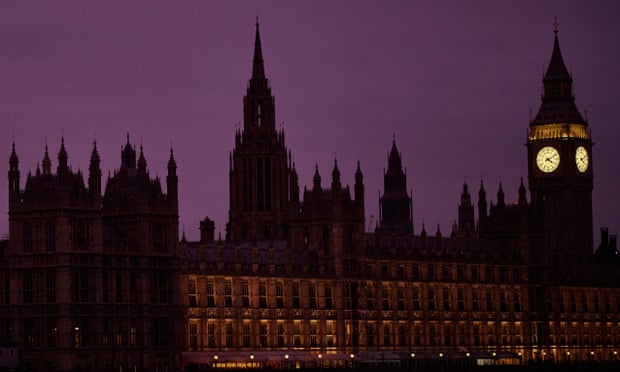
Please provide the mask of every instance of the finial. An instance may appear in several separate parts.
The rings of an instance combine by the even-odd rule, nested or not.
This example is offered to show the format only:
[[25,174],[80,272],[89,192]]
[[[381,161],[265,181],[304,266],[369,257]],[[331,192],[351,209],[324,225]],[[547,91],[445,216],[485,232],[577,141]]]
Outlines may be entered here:
[[557,18],[557,14],[554,18],[554,24],[553,22],[554,30],[554,34],[557,35],[559,31],[558,29],[559,25],[558,19]]
[[260,16],[256,15],[256,26],[258,29],[259,25],[259,17]]

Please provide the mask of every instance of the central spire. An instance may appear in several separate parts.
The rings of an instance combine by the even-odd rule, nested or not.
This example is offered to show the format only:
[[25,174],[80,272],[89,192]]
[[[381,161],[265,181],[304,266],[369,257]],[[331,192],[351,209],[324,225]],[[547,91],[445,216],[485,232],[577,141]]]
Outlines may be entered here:
[[265,77],[264,65],[263,61],[261,44],[259,26],[258,17],[257,15],[256,23],[256,27],[255,42],[254,51],[253,66],[252,79],[264,79]]

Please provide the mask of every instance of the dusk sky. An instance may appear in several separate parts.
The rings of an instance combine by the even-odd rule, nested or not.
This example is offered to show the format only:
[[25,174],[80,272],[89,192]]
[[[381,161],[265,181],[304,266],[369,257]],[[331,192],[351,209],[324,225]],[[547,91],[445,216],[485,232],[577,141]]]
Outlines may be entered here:
[[383,175],[393,136],[401,153],[413,199],[414,232],[418,235],[424,222],[428,233],[434,233],[438,224],[447,235],[455,219],[463,182],[467,180],[475,204],[481,178],[492,202],[502,181],[507,202],[515,202],[521,176],[527,184],[526,137],[531,112],[535,116],[540,104],[542,77],[552,54],[554,16],[558,17],[560,46],[566,65],[572,73],[577,107],[588,118],[594,144],[594,247],[599,246],[598,228],[608,226],[612,234],[620,234],[620,3],[616,1],[313,1],[39,2],[3,1],[0,13],[0,148],[5,160],[0,162],[0,237],[8,234],[7,182],[8,160],[13,139],[19,156],[22,189],[29,169],[33,173],[43,157],[47,140],[54,173],[63,134],[72,169],[87,172],[94,137],[98,143],[104,186],[108,173],[120,167],[120,152],[128,131],[132,143],[143,148],[151,176],[159,175],[165,188],[166,167],[171,143],[178,166],[180,227],[191,241],[199,238],[198,222],[206,216],[216,221],[216,233],[223,233],[228,211],[228,156],[233,147],[235,130],[243,121],[243,97],[251,74],[256,15],[259,19],[266,74],[275,97],[277,126],[283,124],[288,148],[292,151],[302,190],[304,185],[311,187],[315,163],[319,165],[324,187],[330,185],[333,162],[337,156],[343,184],[353,185],[357,159],[361,164],[365,185],[366,226],[378,219],[378,196],[383,190]]

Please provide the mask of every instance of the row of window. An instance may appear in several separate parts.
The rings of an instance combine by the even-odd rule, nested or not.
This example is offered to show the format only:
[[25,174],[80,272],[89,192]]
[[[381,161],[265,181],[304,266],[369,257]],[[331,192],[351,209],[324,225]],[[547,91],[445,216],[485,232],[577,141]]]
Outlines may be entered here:
[[602,292],[600,296],[597,291],[587,290],[580,291],[570,290],[565,291],[552,295],[552,299],[549,303],[550,307],[549,311],[568,312],[582,312],[586,313],[591,312],[598,313],[602,311],[606,313],[611,313],[614,311],[620,311],[620,294],[616,295],[616,307],[612,302],[612,297],[610,293],[606,291]]
[[[143,291],[139,284],[139,276],[134,272],[127,272],[107,270],[101,270],[100,274],[101,284],[101,292],[96,291],[95,274],[94,270],[77,268],[71,270],[70,285],[71,301],[75,303],[101,302],[106,303],[114,302],[119,303],[139,303],[145,300],[139,297]],[[42,272],[32,270],[22,270],[22,300],[24,304],[43,303],[57,303],[57,272],[54,268]],[[157,303],[166,304],[172,301],[172,284],[169,273],[162,271],[152,271],[149,279],[149,297],[150,303]],[[7,296],[7,305],[9,300]]]
[[430,262],[420,263],[390,263],[386,262],[382,263],[364,263],[353,259],[345,262],[348,272],[358,272],[368,278],[373,278],[387,280],[405,280],[416,281],[420,280],[429,281],[456,281],[460,282],[467,281],[473,282],[504,283],[508,283],[521,282],[523,270],[521,267],[469,264],[457,264]]
[[[85,347],[144,347],[144,336],[138,319],[133,319],[129,321],[107,318],[102,319],[100,323],[87,317],[81,317],[73,320],[73,327],[63,332],[59,328],[59,322],[57,318],[23,318],[20,325],[21,329],[21,345],[25,348],[52,348],[61,347],[59,340],[62,333],[71,337],[71,343],[74,348]],[[157,317],[150,320],[150,346],[159,347],[169,346],[171,340],[172,320],[165,317]]]
[[547,341],[542,328],[535,325],[526,330],[522,323],[492,322],[431,322],[427,323],[400,321],[394,322],[376,321],[354,322],[345,320],[339,329],[335,320],[244,320],[240,323],[231,319],[218,320],[214,319],[189,319],[187,326],[187,345],[193,349],[228,347],[226,348],[242,347],[247,348],[296,347],[388,346],[411,347],[429,346],[433,347],[464,346],[519,346],[525,343],[531,344],[548,343],[555,344],[558,339],[561,345],[615,345],[620,343],[620,334],[612,332],[613,327],[585,327],[591,331],[583,333],[584,325],[576,326],[570,329],[570,333],[552,333]]
[[[522,311],[522,303],[520,289],[495,288],[467,288],[462,286],[445,288],[415,285],[404,283],[346,282],[338,292],[341,296],[336,294],[330,283],[305,282],[303,287],[296,281],[285,284],[281,281],[269,286],[267,281],[252,282],[242,279],[240,286],[236,286],[237,291],[233,291],[233,279],[226,279],[219,282],[207,280],[204,289],[199,292],[196,278],[189,277],[188,282],[188,307],[219,307],[319,309],[331,309],[338,306],[349,309],[390,310],[433,310],[456,311]],[[337,304],[334,295],[342,298],[342,303]]]
[[[88,251],[91,237],[90,229],[90,225],[86,220],[80,219],[74,219],[72,222],[72,229],[71,242],[73,250]],[[167,248],[167,231],[164,224],[153,224],[151,229],[152,233],[152,247],[154,252],[166,252]],[[35,234],[33,232],[33,228],[32,223],[28,221],[24,221],[22,225],[22,249],[23,253],[32,253],[35,248],[36,242]],[[46,221],[44,229],[44,234],[45,252],[56,252],[57,237],[55,224],[51,221]]]
[[[72,226],[72,234],[71,239],[74,249],[79,250],[88,250],[90,235],[89,226],[85,220],[79,219],[73,221]],[[32,224],[28,221],[22,223],[22,251],[25,253],[32,253],[33,251],[35,238],[34,237]],[[56,228],[54,222],[50,221],[45,222],[44,232],[45,252],[54,252],[56,249]]]

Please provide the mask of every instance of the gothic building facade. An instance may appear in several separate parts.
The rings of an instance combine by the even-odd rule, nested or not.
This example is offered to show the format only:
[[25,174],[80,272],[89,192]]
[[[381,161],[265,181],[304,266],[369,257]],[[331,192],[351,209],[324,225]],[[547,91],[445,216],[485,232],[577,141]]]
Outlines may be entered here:
[[81,171],[74,172],[68,165],[68,155],[63,138],[60,148],[56,173],[52,172],[47,146],[40,168],[26,177],[25,188],[21,191],[18,155],[14,144],[9,161],[9,219],[10,239],[4,255],[2,303],[0,315],[3,341],[14,342],[19,346],[20,365],[38,370],[80,371],[105,370],[172,370],[178,368],[181,345],[178,327],[178,204],[176,167],[172,152],[168,165],[167,194],[163,194],[159,179],[150,179],[142,149],[137,162],[135,149],[128,139],[122,151],[120,168],[109,177],[102,197],[100,160],[95,142],[91,154],[87,184]]
[[[353,196],[340,182],[340,171],[335,161],[329,189],[323,188],[317,166],[311,188],[300,193],[294,164],[285,162],[284,134],[273,130],[273,97],[267,87],[257,24],[252,78],[244,102],[244,130],[236,134],[231,173],[231,206],[229,231],[233,231],[243,203],[253,211],[245,234],[230,234],[227,241],[214,241],[211,230],[198,242],[181,241],[181,303],[186,309],[184,324],[186,347],[184,363],[215,367],[339,365],[346,363],[400,363],[447,358],[465,363],[520,363],[530,360],[562,362],[575,361],[614,361],[620,348],[620,279],[611,266],[596,264],[592,250],[592,145],[587,124],[575,107],[571,78],[563,62],[556,31],[551,60],[543,82],[545,88],[539,113],[531,122],[527,141],[530,202],[522,179],[516,205],[507,204],[501,183],[495,200],[489,200],[482,182],[478,192],[478,222],[474,217],[474,206],[468,184],[464,184],[458,208],[458,221],[449,234],[428,235],[424,225],[416,236],[412,221],[412,202],[395,140],[389,153],[380,205],[380,217],[374,232],[364,232],[363,176],[358,163]],[[607,256],[616,254],[615,237],[602,236]],[[282,202],[271,210],[258,207],[265,196]],[[269,174],[264,158],[281,165],[282,171]],[[240,166],[240,149],[246,149],[246,165]],[[258,187],[271,183],[270,192]]]
[[529,126],[527,149],[529,200],[524,180],[520,181],[517,204],[507,204],[501,183],[495,198],[489,198],[481,182],[476,205],[467,182],[462,186],[457,221],[450,232],[427,232],[424,225],[414,234],[412,200],[396,139],[388,155],[383,194],[379,199],[380,217],[373,231],[365,232],[364,177],[358,162],[352,187],[342,184],[339,165],[335,159],[329,182],[323,182],[317,165],[311,187],[299,188],[297,171],[282,131],[276,130],[274,98],[265,71],[257,23],[252,73],[244,99],[244,125],[235,135],[229,170],[230,206],[225,240],[214,238],[214,222],[207,218],[200,222],[200,242],[178,237],[178,181],[171,151],[164,195],[159,179],[150,178],[142,149],[138,155],[129,140],[122,150],[120,167],[102,187],[97,147],[93,146],[87,183],[67,166],[68,154],[62,141],[55,175],[46,149],[41,169],[28,176],[21,191],[19,163],[15,144],[9,159],[9,241],[0,245],[0,341],[18,343],[22,364],[50,370],[129,370],[160,371],[184,368],[270,367],[281,368],[360,364],[387,365],[449,363],[471,364],[543,362],[616,362],[620,346],[620,282],[616,238],[604,230],[595,256],[592,239],[592,141],[587,124],[575,106],[571,77],[563,61],[556,32],[551,60],[543,80],[544,90],[540,110]]

